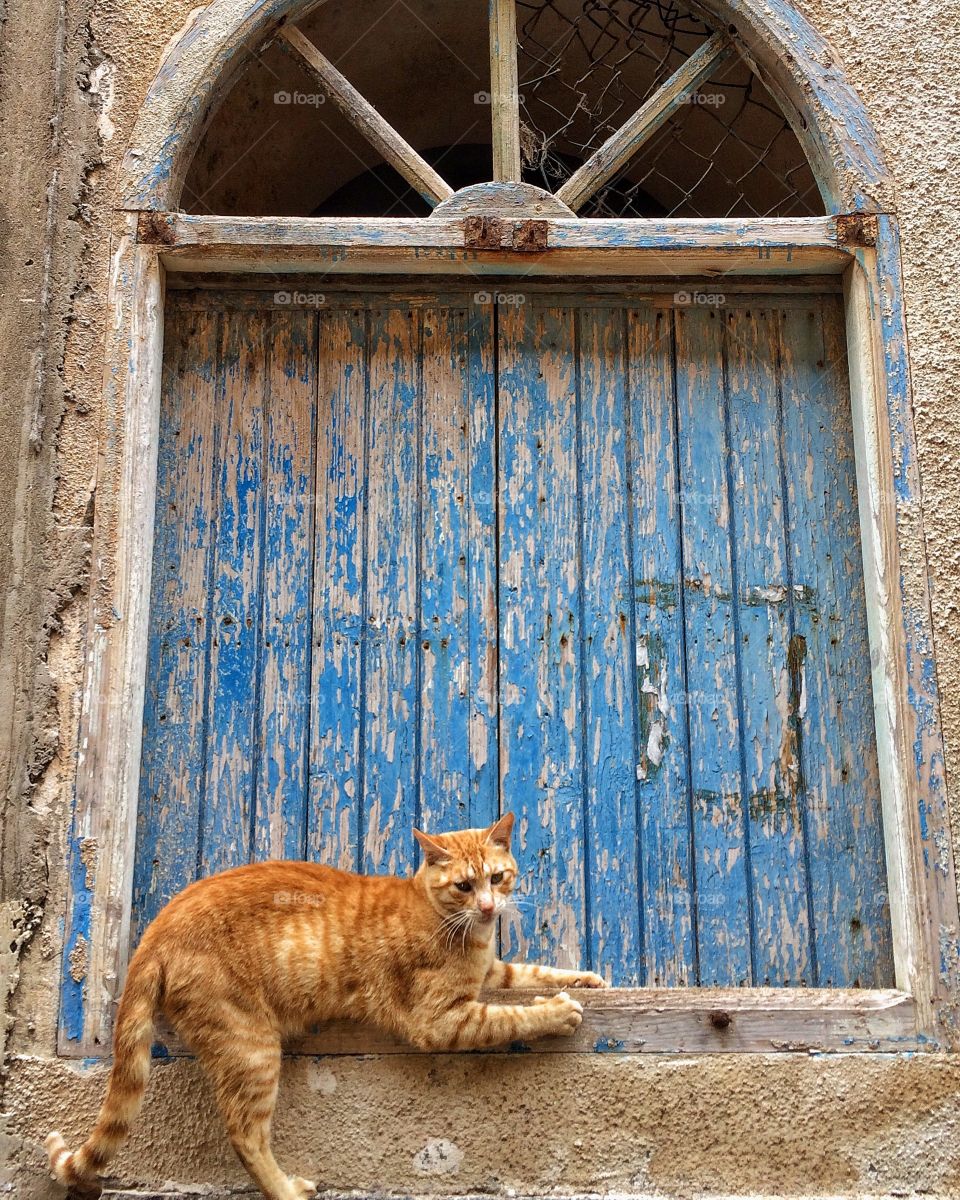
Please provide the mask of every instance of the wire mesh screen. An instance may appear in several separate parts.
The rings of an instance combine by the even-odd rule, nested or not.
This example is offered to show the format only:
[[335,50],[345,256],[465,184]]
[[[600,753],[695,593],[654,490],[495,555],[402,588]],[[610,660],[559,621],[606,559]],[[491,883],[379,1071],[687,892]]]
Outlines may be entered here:
[[[669,0],[517,0],[522,153],[525,179],[553,192],[707,40],[712,30],[695,15]],[[799,216],[823,214],[822,200],[801,146],[776,103],[744,62],[735,56],[720,67],[654,135],[624,169],[584,205],[579,214],[586,217],[650,217]]]

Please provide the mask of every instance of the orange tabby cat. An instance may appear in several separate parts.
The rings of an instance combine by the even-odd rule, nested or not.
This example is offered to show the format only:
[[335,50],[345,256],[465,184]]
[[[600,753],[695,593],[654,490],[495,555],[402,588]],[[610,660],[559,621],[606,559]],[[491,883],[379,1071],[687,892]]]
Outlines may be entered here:
[[509,850],[514,817],[508,813],[488,829],[429,836],[414,829],[425,859],[413,878],[362,876],[304,862],[272,862],[237,868],[191,885],[171,901],[148,928],[132,960],[116,1020],[113,1063],[105,1099],[92,1135],[77,1152],[69,1152],[59,1132],[45,1139],[53,1177],[81,1196],[99,1196],[98,1176],[124,1142],[139,1111],[149,1072],[155,1013],[163,1013],[198,1058],[212,1081],[229,1137],[241,1161],[268,1200],[304,1200],[315,1192],[314,1183],[284,1175],[271,1153],[270,1129],[277,1093],[283,1039],[334,1017],[371,1022],[428,1051],[464,1050],[571,1033],[581,1024],[582,1005],[564,992],[517,1005],[479,1003],[481,988],[605,986],[597,974],[498,961],[492,932],[515,884],[517,865]]

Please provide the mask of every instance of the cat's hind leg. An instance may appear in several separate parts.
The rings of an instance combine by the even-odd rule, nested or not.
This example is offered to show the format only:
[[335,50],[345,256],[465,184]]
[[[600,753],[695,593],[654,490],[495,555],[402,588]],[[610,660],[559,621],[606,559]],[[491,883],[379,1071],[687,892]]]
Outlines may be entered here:
[[216,1048],[208,1042],[196,1051],[214,1086],[218,1105],[231,1143],[244,1166],[267,1200],[308,1200],[316,1194],[316,1185],[299,1177],[289,1178],[277,1164],[271,1149],[271,1124],[276,1102],[281,1066],[281,1047],[279,1039],[272,1032],[256,1029],[241,1032],[234,1028],[223,1045]]

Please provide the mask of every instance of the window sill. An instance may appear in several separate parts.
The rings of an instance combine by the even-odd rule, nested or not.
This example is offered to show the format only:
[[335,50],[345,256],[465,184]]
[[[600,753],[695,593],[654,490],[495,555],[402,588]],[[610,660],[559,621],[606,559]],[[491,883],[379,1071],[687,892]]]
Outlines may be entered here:
[[[919,1031],[915,999],[900,990],[858,990],[753,988],[749,989],[636,989],[580,990],[575,993],[584,1005],[584,1023],[574,1036],[513,1045],[494,1052],[651,1054],[896,1052],[940,1049],[937,1043]],[[422,1052],[374,1028],[347,1021],[332,1023],[290,1044],[287,1051],[299,1055],[341,1055],[417,1054]],[[486,993],[483,998],[493,1002],[522,1002],[534,993],[513,990]],[[172,1032],[161,1030],[159,1040],[169,1057],[188,1053]]]

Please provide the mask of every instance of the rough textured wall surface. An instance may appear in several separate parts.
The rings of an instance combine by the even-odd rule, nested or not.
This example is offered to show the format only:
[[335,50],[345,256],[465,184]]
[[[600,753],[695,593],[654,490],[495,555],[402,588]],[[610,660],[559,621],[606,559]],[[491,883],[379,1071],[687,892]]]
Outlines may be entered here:
[[[84,642],[85,583],[98,439],[109,230],[115,172],[135,116],[165,46],[190,16],[190,0],[95,4],[90,0],[33,0],[0,13],[4,34],[0,51],[0,154],[8,199],[0,309],[0,570],[3,574],[0,676],[0,767],[4,786],[0,990],[7,999],[2,1187],[27,1198],[55,1195],[43,1174],[39,1141],[52,1124],[77,1137],[89,1127],[103,1088],[103,1068],[84,1069],[54,1060],[56,984],[65,897],[63,859],[77,730],[77,696]],[[664,1060],[594,1056],[586,1061],[526,1056],[290,1062],[286,1070],[277,1135],[283,1161],[334,1185],[430,1190],[581,1188],[688,1193],[700,1190],[775,1193],[960,1193],[957,1128],[960,1062],[935,1055],[893,1061],[864,1055],[837,1059],[804,1057]],[[804,14],[828,38],[874,121],[894,179],[901,229],[928,558],[904,566],[929,573],[955,832],[960,836],[960,349],[955,332],[960,253],[953,233],[960,215],[960,0],[928,0],[895,8],[882,0],[804,0]],[[116,1165],[121,1179],[156,1186],[166,1179],[230,1183],[241,1178],[210,1113],[210,1099],[189,1062],[157,1069],[138,1136]]]
[[[855,1063],[804,1056],[791,1063],[762,1056],[665,1060],[592,1054],[580,1065],[557,1063],[559,1056],[448,1055],[376,1059],[293,1059],[286,1062],[276,1122],[275,1153],[284,1168],[335,1189],[386,1187],[428,1193],[555,1189],[677,1195],[739,1192],[766,1195],[924,1192],[944,1196],[960,1190],[960,1064],[940,1056],[926,1060],[920,1072],[908,1061],[867,1057]],[[120,1179],[156,1185],[167,1178],[240,1183],[244,1178],[212,1115],[212,1099],[195,1064],[170,1061],[155,1069],[139,1130],[115,1166]],[[10,1078],[20,1097],[10,1130],[25,1150],[39,1143],[53,1120],[69,1138],[89,1129],[101,1097],[106,1069],[84,1070],[35,1058],[20,1058]],[[20,1197],[39,1200],[53,1195],[33,1158],[17,1177]]]
[[[85,577],[94,445],[89,430],[82,435],[86,481],[58,490],[58,478],[68,479],[73,431],[88,426],[97,402],[84,377],[88,365],[95,374],[102,333],[89,318],[91,223],[87,197],[100,166],[89,95],[90,75],[99,54],[82,10],[70,21],[52,0],[39,0],[32,10],[0,11],[4,23],[0,65],[0,170],[8,198],[0,217],[3,234],[0,303],[0,626],[0,779],[6,803],[0,816],[0,943],[0,995],[15,989],[20,950],[39,930],[49,889],[47,839],[61,829],[68,783],[56,763],[75,735],[62,724],[70,708],[52,663],[62,653],[77,659],[77,596]],[[68,378],[68,340],[82,371]]]

